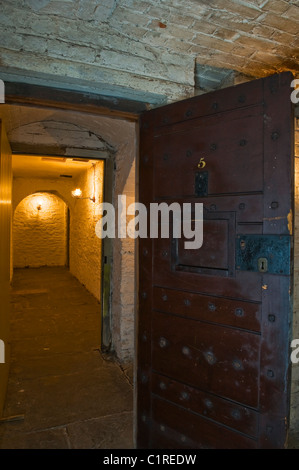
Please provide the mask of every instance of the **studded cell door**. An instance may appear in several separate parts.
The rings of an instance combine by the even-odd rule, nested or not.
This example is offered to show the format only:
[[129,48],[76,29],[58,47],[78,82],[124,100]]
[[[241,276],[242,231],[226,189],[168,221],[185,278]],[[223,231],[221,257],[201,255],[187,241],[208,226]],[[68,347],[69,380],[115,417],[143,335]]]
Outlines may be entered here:
[[289,418],[290,357],[293,221],[293,127],[292,104],[290,99],[292,75],[287,72],[196,97],[146,112],[142,115],[140,123],[139,201],[150,210],[151,203],[203,203],[203,246],[199,249],[185,249],[182,240],[171,235],[167,238],[139,238],[139,282],[137,412],[137,447],[142,448],[283,448],[286,442]]

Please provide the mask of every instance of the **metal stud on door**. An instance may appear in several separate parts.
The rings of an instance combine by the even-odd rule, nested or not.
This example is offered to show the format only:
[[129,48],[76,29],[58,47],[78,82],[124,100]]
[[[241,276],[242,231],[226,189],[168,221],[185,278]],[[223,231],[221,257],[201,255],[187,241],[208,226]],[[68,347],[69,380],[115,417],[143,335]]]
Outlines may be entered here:
[[144,448],[283,448],[287,437],[289,409],[290,329],[292,317],[290,290],[292,284],[293,202],[293,120],[290,93],[291,73],[282,73],[176,103],[144,113],[141,118],[140,151],[140,201],[149,207],[151,202],[204,203],[203,244],[199,250],[185,250],[183,238],[140,239],[138,338],[137,417],[137,445]]

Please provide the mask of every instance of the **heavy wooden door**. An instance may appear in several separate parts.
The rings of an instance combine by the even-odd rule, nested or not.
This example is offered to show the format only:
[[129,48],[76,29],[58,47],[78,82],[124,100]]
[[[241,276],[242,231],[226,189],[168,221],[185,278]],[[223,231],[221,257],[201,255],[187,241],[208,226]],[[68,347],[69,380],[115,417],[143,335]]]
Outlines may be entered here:
[[2,414],[8,377],[9,367],[9,350],[10,346],[9,341],[9,317],[10,305],[9,301],[10,281],[11,272],[10,270],[11,262],[10,258],[11,238],[11,224],[12,208],[11,204],[12,190],[12,167],[10,146],[7,139],[3,124],[0,119],[0,338],[1,342],[0,367],[0,417]]
[[292,285],[293,201],[293,127],[292,104],[290,99],[292,75],[287,72],[193,98],[143,113],[140,124],[140,201],[150,210],[150,203],[204,203],[203,244],[200,249],[185,249],[182,240],[174,238],[141,238],[139,244],[139,288],[137,410],[137,447],[142,448],[279,448],[285,447],[289,418],[290,367],[290,340],[292,317],[291,295]]

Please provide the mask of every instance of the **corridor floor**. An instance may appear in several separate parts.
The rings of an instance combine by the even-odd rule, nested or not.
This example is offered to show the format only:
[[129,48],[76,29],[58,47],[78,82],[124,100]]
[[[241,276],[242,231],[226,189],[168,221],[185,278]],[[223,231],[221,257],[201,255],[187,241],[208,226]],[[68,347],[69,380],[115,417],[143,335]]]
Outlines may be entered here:
[[6,402],[3,416],[11,419],[7,421],[0,421],[0,449],[133,449],[132,425],[133,417],[133,394],[131,369],[119,366],[115,360],[105,360],[99,352],[100,336],[100,306],[96,299],[74,278],[66,268],[44,267],[46,268],[15,269],[12,291],[11,334],[11,367]]

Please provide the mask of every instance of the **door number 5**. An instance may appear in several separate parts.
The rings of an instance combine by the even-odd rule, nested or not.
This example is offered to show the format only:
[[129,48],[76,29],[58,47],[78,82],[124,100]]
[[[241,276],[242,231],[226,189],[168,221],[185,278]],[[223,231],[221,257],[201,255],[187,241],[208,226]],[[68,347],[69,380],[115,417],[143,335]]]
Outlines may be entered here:
[[197,166],[200,170],[201,169],[205,167],[206,166],[206,162],[203,156],[201,159],[200,157],[200,160]]

